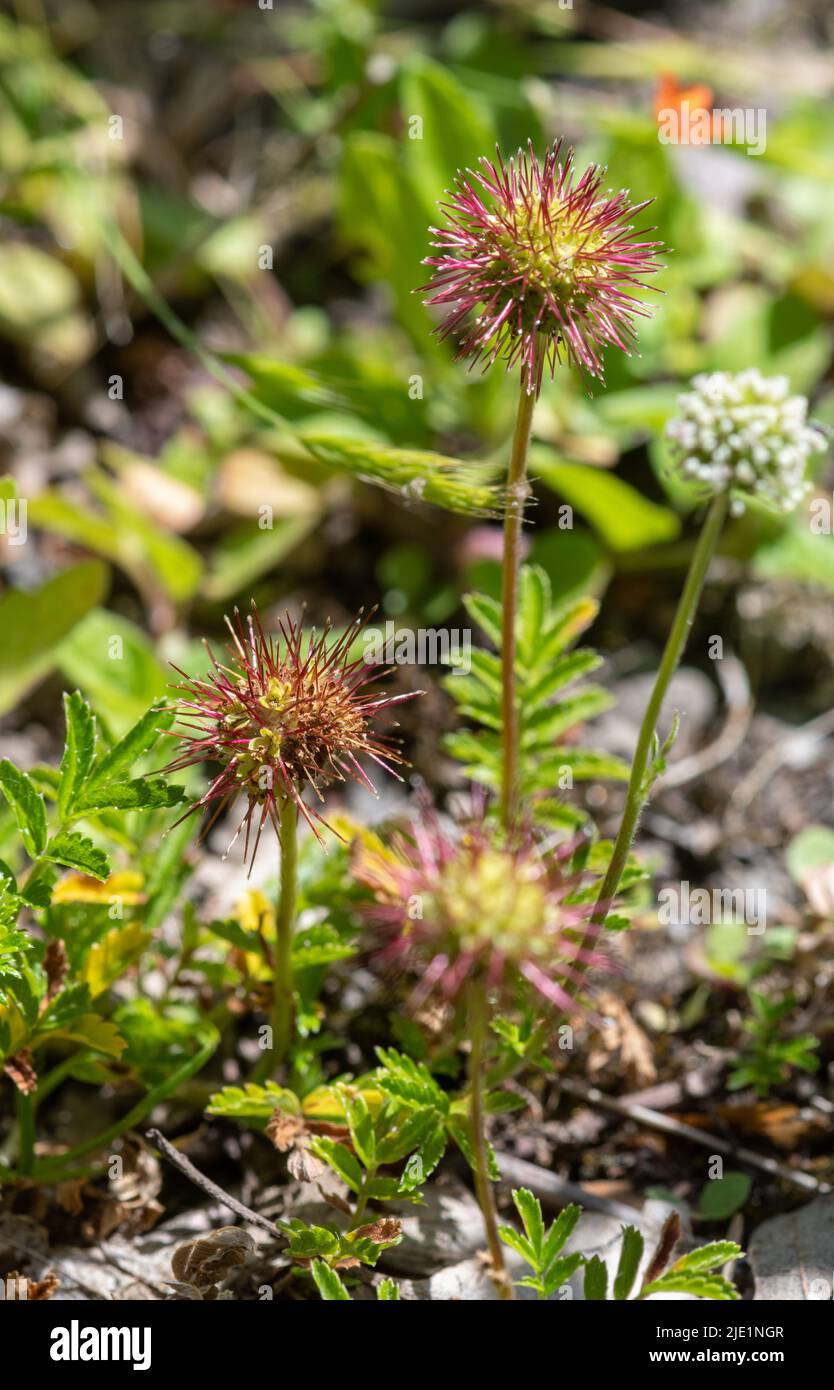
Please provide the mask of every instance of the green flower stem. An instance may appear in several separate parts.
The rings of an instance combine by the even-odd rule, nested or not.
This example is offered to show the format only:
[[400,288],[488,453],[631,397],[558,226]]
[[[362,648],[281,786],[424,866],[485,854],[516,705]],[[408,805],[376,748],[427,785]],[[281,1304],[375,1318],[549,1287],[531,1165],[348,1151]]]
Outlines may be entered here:
[[[612,908],[629,855],[641,813],[652,787],[647,780],[648,767],[659,713],[671,680],[682,656],[711,560],[715,553],[728,509],[728,494],[721,492],[712,502],[691,558],[690,566],[651,695],[642,722],[631,770],[624,810],[611,859],[601,887],[593,915],[581,944],[589,948],[596,933],[595,928],[601,925]],[[586,966],[578,960],[576,969],[582,974]]]
[[40,1079],[35,1097],[36,1106],[40,1106],[43,1101],[71,1072],[74,1067],[91,1056],[91,1052],[85,1048],[71,1054],[53,1068]]
[[298,889],[298,810],[293,798],[285,797],[280,806],[280,881],[276,920],[276,939],[274,952],[271,1025],[272,1031],[272,1048],[265,1050],[253,1074],[254,1081],[261,1081],[270,1076],[286,1058],[293,1040],[295,1007],[292,952]]
[[35,1157],[35,1107],[33,1095],[17,1091],[16,1103],[19,1143],[19,1171],[22,1176],[31,1176],[34,1167]]
[[518,811],[519,726],[516,693],[516,623],[523,513],[527,493],[526,470],[536,395],[528,392],[522,379],[506,487],[502,568],[502,634],[501,657],[502,687],[502,770],[500,812],[503,826],[508,829],[515,823]]
[[365,1172],[360,1190],[356,1195],[356,1205],[348,1229],[350,1233],[360,1227],[364,1218],[369,1199],[369,1190],[376,1176],[377,1170],[376,1165],[371,1165]]
[[492,1267],[492,1280],[499,1298],[510,1301],[514,1296],[513,1287],[506,1269],[502,1246],[498,1231],[497,1217],[489,1173],[485,1132],[484,1093],[484,1067],[489,1011],[486,983],[477,977],[470,982],[468,992],[470,1043],[469,1073],[471,1162],[477,1198],[482,1212]]

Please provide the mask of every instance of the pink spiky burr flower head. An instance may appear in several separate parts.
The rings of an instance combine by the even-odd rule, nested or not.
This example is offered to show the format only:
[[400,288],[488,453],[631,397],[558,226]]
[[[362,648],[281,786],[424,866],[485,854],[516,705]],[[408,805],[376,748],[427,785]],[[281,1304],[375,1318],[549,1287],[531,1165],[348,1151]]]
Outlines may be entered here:
[[503,357],[508,369],[520,366],[529,393],[539,392],[545,366],[552,374],[563,359],[603,381],[602,349],[610,344],[631,355],[637,338],[635,319],[653,311],[634,291],[648,289],[645,278],[662,268],[656,258],[662,245],[635,231],[634,220],[653,200],[632,204],[628,190],[602,190],[606,169],[591,164],[577,177],[573,152],[557,140],[539,164],[531,146],[506,162],[497,150],[494,163],[482,156],[479,169],[462,172],[440,206],[447,223],[441,228],[431,228],[439,254],[425,260],[435,270],[426,304],[449,306],[449,313],[437,331],[443,337],[460,336],[458,358],[469,357],[486,367]]
[[322,803],[325,786],[353,779],[376,794],[376,789],[359,759],[369,759],[402,781],[394,767],[404,761],[392,738],[375,732],[374,722],[392,707],[420,692],[392,695],[378,692],[374,682],[389,671],[350,657],[350,650],[368,619],[360,614],[340,636],[332,636],[329,623],[320,634],[307,633],[287,615],[278,623],[282,641],[265,633],[254,602],[246,623],[236,609],[233,621],[226,619],[231,636],[229,661],[221,664],[209,650],[213,669],[203,678],[184,676],[177,701],[179,752],[166,771],[206,762],[220,764],[220,769],[203,796],[185,814],[214,807],[213,820],[240,796],[246,797],[246,810],[233,839],[245,830],[244,857],[252,864],[262,830],[268,821],[279,831],[281,803],[289,797],[321,842],[321,827],[331,829],[315,805],[305,801],[305,791]]
[[435,990],[450,1001],[469,978],[480,975],[491,989],[512,996],[520,985],[531,987],[543,1002],[560,1010],[577,1010],[569,986],[581,983],[584,967],[602,961],[587,940],[593,895],[584,887],[583,874],[570,868],[576,844],[548,845],[531,832],[521,831],[510,842],[480,814],[462,824],[446,828],[435,810],[426,806],[406,831],[395,833],[387,844],[361,836],[354,844],[353,873],[375,896],[366,913],[382,937],[381,961],[418,975],[413,1001],[421,1003]]

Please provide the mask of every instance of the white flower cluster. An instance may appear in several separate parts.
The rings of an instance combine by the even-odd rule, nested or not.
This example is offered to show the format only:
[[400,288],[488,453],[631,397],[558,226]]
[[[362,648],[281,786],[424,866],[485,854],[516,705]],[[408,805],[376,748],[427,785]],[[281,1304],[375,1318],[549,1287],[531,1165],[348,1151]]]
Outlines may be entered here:
[[735,515],[744,511],[743,494],[754,496],[782,511],[791,511],[807,492],[806,464],[810,456],[826,448],[825,437],[806,423],[807,399],[791,393],[786,377],[765,378],[755,367],[736,374],[717,372],[695,376],[691,390],[678,398],[679,412],[666,426],[666,434],[680,452],[679,468],[688,478],[702,486],[705,495],[728,489],[732,492],[731,509]]

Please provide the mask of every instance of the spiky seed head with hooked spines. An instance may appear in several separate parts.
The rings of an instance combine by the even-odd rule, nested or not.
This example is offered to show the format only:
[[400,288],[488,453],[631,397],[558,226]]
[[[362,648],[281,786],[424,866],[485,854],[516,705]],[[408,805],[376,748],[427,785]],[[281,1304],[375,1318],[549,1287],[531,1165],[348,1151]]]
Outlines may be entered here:
[[628,190],[602,190],[606,169],[592,164],[577,178],[573,152],[557,140],[539,164],[531,146],[505,163],[499,151],[494,162],[482,157],[479,169],[460,172],[441,207],[447,225],[432,230],[439,255],[426,258],[435,271],[426,304],[451,306],[438,331],[441,336],[460,335],[459,357],[470,357],[486,366],[503,357],[508,368],[520,366],[529,393],[539,392],[545,366],[552,375],[561,359],[573,362],[590,375],[603,380],[602,349],[611,344],[630,356],[637,338],[635,319],[653,311],[634,291],[648,288],[645,278],[663,267],[656,260],[662,244],[635,230],[634,220],[653,200],[632,204]]
[[265,823],[280,827],[280,804],[289,797],[321,841],[320,827],[330,828],[318,809],[303,798],[308,788],[320,803],[327,785],[352,779],[377,792],[359,760],[366,757],[396,777],[395,765],[404,761],[392,738],[374,732],[373,722],[387,710],[420,692],[389,696],[369,687],[389,671],[368,665],[362,657],[350,659],[350,650],[368,619],[360,613],[340,636],[332,636],[329,623],[321,633],[307,633],[287,614],[279,624],[282,642],[264,632],[255,604],[245,623],[237,609],[233,621],[226,619],[231,634],[230,661],[221,664],[209,650],[213,668],[205,678],[184,676],[177,688],[180,751],[167,770],[208,762],[220,763],[222,769],[186,815],[213,805],[216,817],[242,794],[248,805],[234,839],[245,829],[245,857],[251,864]]
[[516,831],[510,840],[490,822],[483,807],[469,819],[446,825],[434,808],[424,803],[420,813],[404,831],[393,834],[387,844],[359,836],[353,846],[353,873],[376,897],[366,914],[382,936],[381,961],[401,966],[418,977],[414,998],[421,1002],[435,989],[451,1000],[467,979],[480,973],[490,989],[507,992],[526,981],[546,1003],[561,1009],[577,1008],[568,986],[580,982],[585,967],[601,960],[592,947],[599,930],[591,926],[593,895],[586,889],[583,873],[571,867],[577,844],[546,844],[531,831]]

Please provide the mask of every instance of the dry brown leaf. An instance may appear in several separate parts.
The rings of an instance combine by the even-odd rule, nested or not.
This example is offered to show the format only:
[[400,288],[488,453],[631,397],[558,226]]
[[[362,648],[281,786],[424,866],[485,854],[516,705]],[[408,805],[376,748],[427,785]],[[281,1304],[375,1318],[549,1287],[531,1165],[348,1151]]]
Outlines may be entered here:
[[40,1281],[30,1281],[28,1287],[28,1301],[45,1301],[51,1298],[60,1286],[60,1280],[54,1271],[49,1270]]
[[288,1170],[293,1177],[302,1181],[316,1181],[327,1169],[327,1164],[310,1150],[311,1137],[316,1134],[338,1135],[340,1139],[347,1136],[346,1128],[324,1122],[308,1121],[303,1116],[276,1108],[266,1126],[266,1134],[279,1152],[289,1153]]
[[172,1297],[173,1301],[203,1301],[204,1295],[200,1289],[193,1285],[181,1282],[173,1281],[168,1281],[168,1287],[174,1291]]
[[674,1210],[667,1218],[662,1229],[657,1245],[650,1259],[644,1275],[642,1288],[645,1287],[659,1277],[669,1264],[681,1234],[681,1223],[680,1214]]
[[226,1226],[217,1229],[209,1235],[185,1242],[176,1248],[171,1257],[172,1270],[176,1281],[204,1289],[219,1282],[235,1267],[243,1264],[255,1247],[253,1239],[248,1233],[237,1227]]
[[162,1174],[160,1161],[141,1137],[135,1134],[127,1134],[124,1139],[120,1156],[122,1170],[109,1178],[109,1195],[118,1202],[128,1207],[144,1206],[157,1198],[162,1188]]
[[305,1121],[301,1115],[295,1114],[276,1108],[268,1121],[265,1131],[267,1136],[279,1152],[288,1152],[306,1132]]
[[620,1071],[629,1089],[640,1090],[653,1084],[657,1078],[652,1045],[646,1033],[634,1019],[626,1005],[613,993],[604,993],[596,1000],[596,1009],[608,1022],[608,1026],[600,1029],[597,1035],[599,1045],[591,1050],[588,1060],[588,1075],[595,1078],[615,1057],[620,1065]]
[[810,1113],[804,1113],[794,1104],[763,1100],[749,1104],[726,1104],[716,1106],[716,1113],[729,1126],[747,1134],[762,1136],[783,1149],[793,1149],[802,1139],[825,1130],[826,1123],[823,1117]]
[[353,1211],[349,1203],[335,1193],[326,1191],[319,1182],[318,1187],[319,1193],[324,1201],[335,1210],[348,1217],[352,1217]]
[[23,1301],[45,1301],[51,1298],[60,1286],[60,1280],[54,1271],[48,1270],[41,1280],[34,1280],[17,1270],[13,1270],[4,1276],[5,1298]]
[[117,1230],[124,1239],[144,1234],[152,1228],[164,1213],[165,1207],[154,1200],[138,1206],[109,1201],[105,1201],[94,1213],[92,1218],[82,1223],[82,1233],[86,1239],[94,1243],[106,1240]]
[[55,1191],[55,1197],[58,1204],[64,1211],[71,1215],[79,1215],[82,1211],[84,1205],[82,1195],[87,1184],[87,1179],[78,1179],[57,1184]]
[[288,1171],[292,1177],[299,1181],[308,1182],[315,1181],[327,1171],[327,1164],[316,1155],[311,1152],[309,1148],[304,1145],[297,1145],[290,1154],[287,1164]]
[[399,1237],[402,1231],[402,1222],[396,1218],[384,1217],[358,1228],[354,1234],[359,1237],[365,1237],[377,1244],[393,1241]]
[[68,971],[68,961],[64,941],[52,937],[48,942],[44,955],[43,965],[47,981],[47,986],[45,995],[41,1005],[41,1013],[61,990]]
[[30,1095],[37,1089],[38,1079],[31,1052],[24,1047],[5,1061],[3,1069],[22,1095]]

